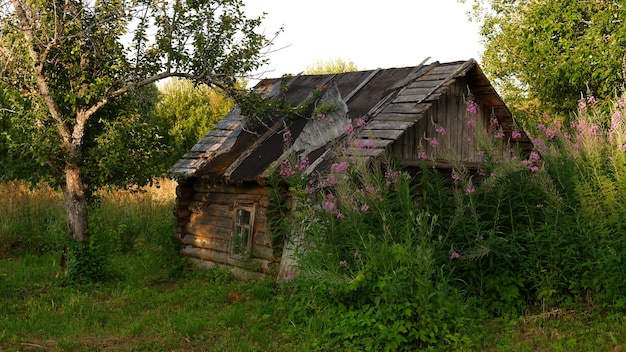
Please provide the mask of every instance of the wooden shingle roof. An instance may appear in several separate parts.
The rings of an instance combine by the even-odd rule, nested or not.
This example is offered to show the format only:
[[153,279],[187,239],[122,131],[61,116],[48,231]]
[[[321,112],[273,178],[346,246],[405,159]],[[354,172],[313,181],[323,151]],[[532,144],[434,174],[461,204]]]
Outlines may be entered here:
[[[312,172],[329,157],[330,145],[344,138],[342,124],[361,118],[368,123],[359,131],[356,142],[368,142],[376,145],[366,150],[367,156],[377,156],[419,120],[429,108],[449,87],[456,79],[463,77],[477,100],[495,114],[508,138],[515,127],[511,113],[488,80],[474,59],[445,63],[437,62],[410,67],[372,70],[337,74],[315,75],[302,75],[286,78],[264,79],[254,89],[273,99],[282,99],[296,106],[306,100],[314,90],[323,88],[328,99],[339,98],[341,105],[334,116],[335,130],[323,130],[316,125],[315,118],[299,118],[289,122],[277,121],[270,126],[262,124],[251,124],[236,107],[172,167],[172,172],[179,177],[207,176],[221,179],[226,182],[263,181],[272,166],[293,152],[307,156],[311,165],[306,172]],[[295,141],[290,150],[285,151],[281,133],[289,129]],[[525,149],[531,149],[532,145],[529,139],[524,135],[516,141]],[[305,140],[301,133],[314,143],[298,143],[298,139]]]

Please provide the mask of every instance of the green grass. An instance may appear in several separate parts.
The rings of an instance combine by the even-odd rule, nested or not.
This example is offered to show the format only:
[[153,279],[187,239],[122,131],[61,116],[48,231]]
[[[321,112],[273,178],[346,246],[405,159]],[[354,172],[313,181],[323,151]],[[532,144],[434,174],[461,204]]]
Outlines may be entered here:
[[[214,270],[191,270],[177,253],[171,241],[173,231],[171,215],[173,195],[172,187],[159,190],[161,197],[157,197],[152,189],[149,193],[105,195],[99,209],[92,212],[92,226],[109,240],[111,274],[105,282],[89,284],[72,284],[60,272],[59,261],[64,238],[62,202],[52,190],[10,192],[0,184],[0,238],[4,241],[0,247],[0,351],[315,351],[323,330],[315,319],[295,327],[288,317],[292,306],[288,292],[276,292],[273,282],[240,282],[231,279],[228,274]],[[456,348],[465,351],[626,351],[626,314],[608,312],[587,303],[567,309],[563,308],[506,319],[490,319],[468,327],[468,343]],[[25,219],[19,214],[24,208],[37,217]]]
[[0,262],[0,350],[6,351],[27,349],[33,347],[56,351],[131,350],[157,351],[161,350],[260,351],[288,351],[297,347],[288,324],[283,296],[274,293],[273,282],[248,283],[234,281],[223,273],[211,271],[188,272],[177,278],[166,279],[146,273],[139,256],[130,255],[117,257],[124,265],[126,279],[110,283],[86,285],[64,285],[62,278],[57,278],[56,253],[38,257],[27,255],[19,258],[7,259]]
[[[288,319],[289,296],[275,292],[272,282],[245,283],[232,280],[227,274],[217,271],[189,271],[179,277],[164,279],[160,273],[150,274],[143,265],[141,256],[133,255],[118,256],[125,279],[114,282],[79,286],[66,284],[58,274],[56,252],[39,256],[26,255],[0,261],[0,351],[42,350],[53,351],[173,351],[275,351],[312,350],[315,338],[304,326],[296,330]],[[491,320],[470,329],[473,343],[459,349],[470,351],[620,351],[626,349],[626,315],[608,314],[585,305],[571,310],[560,309],[508,320],[502,319]]]

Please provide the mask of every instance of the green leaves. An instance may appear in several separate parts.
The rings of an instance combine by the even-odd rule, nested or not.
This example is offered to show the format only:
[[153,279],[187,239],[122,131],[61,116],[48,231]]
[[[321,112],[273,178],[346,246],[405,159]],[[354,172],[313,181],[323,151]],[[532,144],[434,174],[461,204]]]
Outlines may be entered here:
[[[513,110],[533,114],[535,120],[544,113],[563,113],[574,110],[581,91],[585,91],[587,83],[595,95],[610,98],[614,97],[616,89],[622,84],[621,67],[624,54],[623,49],[626,44],[626,27],[622,26],[626,18],[626,7],[622,2],[604,1],[514,1],[491,0],[475,2],[475,15],[483,24],[481,34],[485,40],[485,49],[482,66],[498,85]],[[539,111],[526,99],[519,99],[520,95],[544,104],[544,111]]]

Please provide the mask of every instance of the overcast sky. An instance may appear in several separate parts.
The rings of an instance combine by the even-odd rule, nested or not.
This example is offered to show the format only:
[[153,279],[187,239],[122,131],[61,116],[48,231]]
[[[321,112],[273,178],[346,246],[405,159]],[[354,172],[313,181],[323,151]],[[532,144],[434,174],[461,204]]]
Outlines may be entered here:
[[262,77],[279,77],[286,73],[297,74],[318,61],[340,58],[354,62],[359,69],[368,69],[415,66],[428,57],[433,61],[447,62],[474,58],[479,61],[483,49],[478,33],[479,27],[477,23],[469,21],[467,14],[471,4],[462,4],[455,0],[385,0],[381,1],[347,0],[245,0],[245,12],[251,18],[266,12],[266,18],[262,25],[268,37],[283,25],[284,30],[275,41],[275,49],[283,48],[269,54],[270,65],[263,70]]

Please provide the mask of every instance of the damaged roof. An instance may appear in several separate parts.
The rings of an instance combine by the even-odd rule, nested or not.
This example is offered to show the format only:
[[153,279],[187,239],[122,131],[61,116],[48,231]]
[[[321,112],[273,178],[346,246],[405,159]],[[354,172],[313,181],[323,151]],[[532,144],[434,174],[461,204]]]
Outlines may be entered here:
[[[477,101],[494,112],[508,138],[516,127],[511,113],[488,80],[475,60],[471,60],[443,63],[436,62],[409,67],[371,70],[336,74],[306,75],[261,80],[254,89],[269,99],[281,99],[295,106],[306,103],[314,91],[322,91],[321,95],[316,102],[317,106],[325,103],[334,104],[332,110],[325,114],[323,122],[313,116],[290,119],[279,119],[269,124],[261,124],[242,116],[240,108],[234,108],[186,154],[170,170],[179,177],[209,176],[235,183],[252,181],[260,183],[279,162],[294,153],[309,160],[308,174],[334,157],[329,147],[345,137],[345,127],[358,119],[362,119],[367,123],[357,132],[356,143],[368,143],[365,157],[379,156],[410,127],[414,125],[440,96],[446,93],[451,84],[458,78],[463,77]],[[524,133],[517,141],[523,149],[530,150],[533,145]],[[286,150],[283,140],[283,133],[289,129],[293,141]]]

